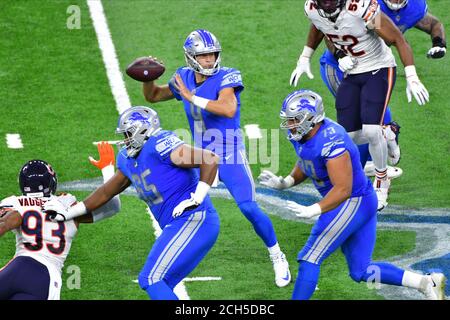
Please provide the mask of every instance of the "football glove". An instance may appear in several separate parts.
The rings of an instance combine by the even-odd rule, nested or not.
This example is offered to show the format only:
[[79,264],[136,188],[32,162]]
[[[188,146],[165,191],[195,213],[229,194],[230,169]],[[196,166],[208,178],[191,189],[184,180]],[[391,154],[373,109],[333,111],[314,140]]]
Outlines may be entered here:
[[429,94],[426,88],[421,82],[418,77],[416,71],[415,66],[412,65],[405,67],[405,73],[407,81],[406,93],[409,104],[412,100],[412,95],[420,106],[424,104],[429,101]]
[[64,203],[60,201],[56,198],[52,198],[43,205],[43,212],[47,214],[50,219],[55,222],[64,221],[70,220],[87,213],[87,210],[83,202],[79,202],[71,207],[67,207]]
[[304,206],[292,201],[287,201],[287,208],[290,210],[295,212],[297,217],[302,218],[312,218],[321,214],[321,210],[320,205],[316,203],[310,206]]
[[355,58],[348,56],[344,56],[346,57],[341,58],[338,60],[339,64],[339,69],[343,72],[345,73],[353,69],[357,64],[357,60]]
[[294,179],[289,175],[288,177],[284,178],[281,176],[277,176],[270,171],[268,170],[263,170],[259,176],[258,179],[261,184],[269,187],[274,189],[281,190],[291,187],[294,183]]
[[97,144],[98,151],[100,158],[97,162],[93,157],[89,156],[89,161],[95,166],[101,170],[110,165],[114,166],[115,162],[115,156],[113,148],[111,145],[104,141],[101,142]]
[[200,204],[200,202],[196,201],[195,196],[194,198],[194,193],[191,193],[191,197],[192,198],[181,201],[174,209],[172,214],[173,218],[179,217],[183,213],[186,211],[188,211],[197,208]]
[[311,71],[310,64],[310,59],[313,53],[314,53],[314,49],[305,46],[304,49],[297,62],[297,66],[296,67],[293,71],[291,75],[290,81],[290,85],[297,86],[299,78],[300,78],[303,73],[306,73],[309,78],[313,80],[314,77]]

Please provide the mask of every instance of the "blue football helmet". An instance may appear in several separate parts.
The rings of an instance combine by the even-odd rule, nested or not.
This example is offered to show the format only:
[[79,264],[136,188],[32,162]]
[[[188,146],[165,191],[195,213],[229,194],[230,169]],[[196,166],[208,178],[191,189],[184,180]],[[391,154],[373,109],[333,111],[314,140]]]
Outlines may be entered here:
[[[220,70],[221,52],[222,51],[221,46],[218,40],[211,32],[202,29],[198,29],[190,33],[186,39],[183,48],[184,48],[186,64],[190,68],[194,71],[204,75],[209,76],[216,74]],[[196,55],[206,54],[208,53],[215,53],[216,59],[214,66],[212,68],[206,69],[201,66],[196,59]]]
[[56,192],[57,184],[57,179],[56,172],[52,168],[50,164],[42,160],[31,160],[26,163],[21,169],[19,173],[19,185],[23,195],[34,197],[48,197]]
[[319,15],[326,18],[334,18],[338,16],[342,10],[346,3],[346,0],[313,0],[313,1],[317,8]]
[[281,128],[287,130],[287,138],[290,140],[300,141],[303,137],[311,131],[314,126],[325,118],[324,108],[322,98],[316,93],[310,90],[303,89],[294,92],[288,95],[284,100],[280,114],[280,118],[282,119]]
[[387,5],[389,9],[396,11],[401,9],[407,5],[408,1],[408,0],[393,1],[391,0],[384,0],[385,4]]
[[120,115],[116,132],[118,134],[124,134],[125,139],[118,144],[119,148],[126,147],[127,156],[132,158],[136,156],[142,148],[149,137],[155,134],[161,130],[159,117],[153,109],[142,106],[135,106],[137,107],[132,107],[126,110]]

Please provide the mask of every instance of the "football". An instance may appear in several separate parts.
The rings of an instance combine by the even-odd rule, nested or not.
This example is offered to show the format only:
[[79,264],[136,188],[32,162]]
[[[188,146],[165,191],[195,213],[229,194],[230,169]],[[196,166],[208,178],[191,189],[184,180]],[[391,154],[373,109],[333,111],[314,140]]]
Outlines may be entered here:
[[161,76],[165,72],[165,68],[163,64],[153,58],[149,57],[139,57],[129,65],[126,70],[127,75],[134,79],[138,81],[145,82],[155,80]]

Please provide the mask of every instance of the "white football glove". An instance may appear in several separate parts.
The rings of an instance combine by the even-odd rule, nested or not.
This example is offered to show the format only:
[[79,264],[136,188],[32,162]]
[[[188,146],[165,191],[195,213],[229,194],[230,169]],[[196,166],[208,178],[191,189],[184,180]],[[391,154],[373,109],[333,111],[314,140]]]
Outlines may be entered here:
[[412,65],[405,67],[405,73],[407,81],[406,93],[409,104],[412,100],[413,95],[415,99],[419,105],[423,105],[429,101],[429,94],[426,88],[421,82],[418,77],[416,71],[415,66]]
[[[258,179],[261,184],[269,187],[274,189],[281,190],[291,187],[294,183],[293,179],[290,175],[289,177],[288,175],[288,180],[284,178],[281,176],[277,176],[270,171],[268,170],[263,170],[259,176]],[[292,182],[289,178],[290,176],[292,180]]]
[[392,130],[390,125],[387,125],[387,126],[383,128],[384,135],[387,141],[388,151],[388,161],[390,165],[394,166],[398,164],[400,160],[401,157],[400,148],[396,140],[396,135]]
[[309,79],[313,79],[314,77],[311,71],[310,64],[310,59],[313,53],[314,53],[314,49],[305,46],[304,49],[297,62],[297,66],[296,67],[293,71],[291,75],[290,81],[290,85],[297,86],[299,78],[300,78],[303,73],[306,73],[309,78]]
[[446,48],[444,47],[435,46],[429,50],[427,54],[427,58],[438,59],[444,57],[446,53]]
[[339,69],[343,72],[345,73],[351,70],[357,65],[357,59],[349,56],[344,56],[346,57],[341,58],[338,60],[339,64]]
[[183,212],[197,208],[200,204],[201,202],[196,201],[195,196],[194,198],[194,193],[191,193],[191,197],[192,198],[181,201],[174,209],[172,214],[173,218],[179,217]]
[[316,203],[310,206],[304,206],[292,201],[287,201],[287,208],[290,210],[295,212],[297,217],[302,218],[312,218],[321,214],[321,210],[320,206]]
[[43,206],[43,211],[49,216],[50,220],[55,221],[65,221],[68,219],[66,219],[68,212],[68,207],[57,199],[58,198],[53,198],[45,203]]

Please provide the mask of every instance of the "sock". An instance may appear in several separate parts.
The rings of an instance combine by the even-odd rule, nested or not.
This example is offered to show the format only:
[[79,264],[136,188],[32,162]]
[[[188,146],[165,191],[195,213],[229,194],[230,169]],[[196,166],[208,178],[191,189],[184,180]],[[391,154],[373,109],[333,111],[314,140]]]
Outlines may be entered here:
[[297,278],[292,296],[292,300],[308,300],[313,294],[316,289],[319,277],[320,270],[320,266],[306,261],[300,261],[299,269]]
[[377,272],[379,276],[378,282],[391,285],[401,286],[403,285],[402,280],[404,276],[405,271],[389,263],[379,262],[372,262],[367,269],[372,271],[371,273],[365,272],[362,276],[361,280],[367,281],[375,276],[374,272]]
[[149,296],[152,300],[179,300],[178,298],[170,287],[162,280],[161,280],[147,287],[146,291]]
[[377,181],[378,180],[386,180],[387,178],[387,169],[383,169],[385,170],[380,171],[377,169],[375,169],[375,173]]
[[273,246],[272,247],[268,247],[269,254],[272,256],[278,255],[281,254],[281,250],[279,245],[278,242]]
[[408,287],[411,288],[420,289],[424,290],[425,289],[428,282],[425,276],[414,272],[408,271],[405,270],[402,281],[402,286]]

